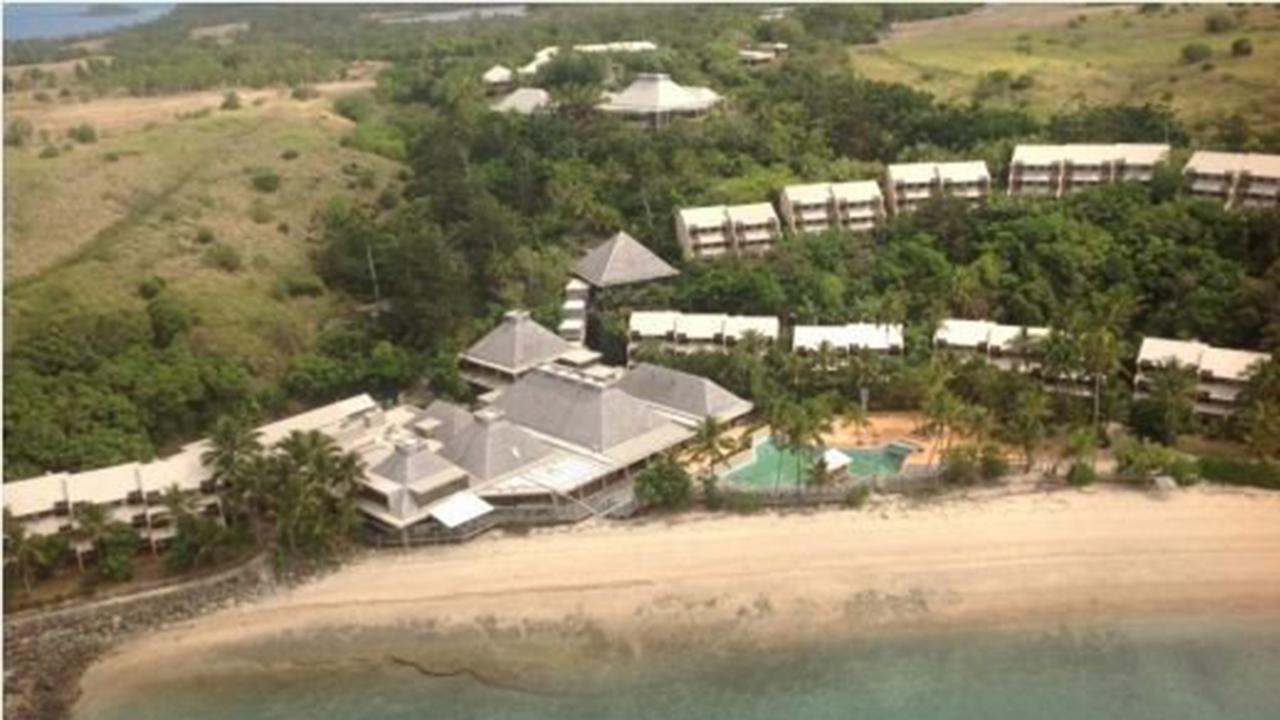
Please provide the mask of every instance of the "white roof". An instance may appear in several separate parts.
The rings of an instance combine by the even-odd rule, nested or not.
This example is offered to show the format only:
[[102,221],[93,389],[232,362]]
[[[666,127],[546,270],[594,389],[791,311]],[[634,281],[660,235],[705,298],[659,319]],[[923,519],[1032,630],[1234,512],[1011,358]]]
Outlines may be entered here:
[[881,189],[877,182],[869,180],[834,183],[830,186],[831,194],[838,200],[854,203],[873,201],[882,197]]
[[726,317],[723,328],[723,335],[728,338],[740,339],[748,332],[754,332],[764,338],[776,340],[779,334],[780,324],[778,317],[766,316],[731,316]]
[[659,48],[655,43],[648,41],[618,41],[616,42],[574,45],[573,49],[578,52],[589,53],[620,52],[639,52],[654,51]]
[[887,176],[890,182],[901,182],[909,184],[931,183],[937,178],[953,182],[979,182],[991,178],[988,169],[984,161],[956,161],[952,162],[929,162],[888,165]]
[[479,493],[483,496],[494,496],[540,494],[549,492],[566,493],[614,470],[615,466],[607,461],[574,453],[562,452],[551,457],[548,461],[520,469],[513,474],[480,488]]
[[943,319],[934,335],[934,342],[944,342],[949,346],[974,348],[989,341],[991,330],[995,325],[993,322],[982,320]]
[[147,492],[163,492],[175,484],[182,490],[197,490],[202,482],[211,476],[211,470],[204,465],[202,455],[210,446],[207,440],[188,447],[181,452],[164,459],[159,460],[140,466],[139,475],[142,491]]
[[512,82],[514,75],[512,70],[500,64],[498,64],[488,69],[482,76],[482,81],[488,84],[500,84]]
[[1171,146],[1163,144],[1115,143],[1109,144],[1020,145],[1016,146],[1013,156],[1012,162],[1037,166],[1069,161],[1075,164],[1093,165],[1120,160],[1133,164],[1150,165],[1167,158]]
[[772,204],[767,202],[762,202],[729,206],[725,209],[730,221],[734,223],[757,224],[771,221],[777,222],[777,216]]
[[890,164],[887,169],[887,176],[891,182],[901,182],[911,184],[932,183],[936,177],[936,163],[907,163],[905,164]]
[[633,311],[629,318],[629,333],[637,333],[643,337],[660,337],[674,331],[676,320],[682,314],[675,311]]
[[782,190],[782,195],[787,198],[790,202],[806,204],[825,202],[830,199],[832,185],[828,183],[810,183],[785,186]]
[[1210,349],[1208,345],[1198,342],[1146,337],[1139,348],[1138,363],[1148,362],[1159,365],[1175,359],[1179,364],[1199,368],[1201,356]]
[[710,340],[723,333],[728,316],[724,314],[677,314],[675,321],[675,332],[693,340]]
[[474,493],[467,491],[459,491],[432,505],[428,509],[428,513],[449,528],[453,528],[493,511],[493,507]]
[[596,107],[605,112],[640,113],[651,113],[706,110],[719,101],[721,96],[707,88],[684,87],[676,83],[667,75],[659,73],[642,73],[625,89],[617,93],[605,93],[605,99]]
[[992,324],[987,341],[990,346],[1005,349],[1012,349],[1016,340],[1025,332],[1027,337],[1033,339],[1040,339],[1048,337],[1050,333],[1049,328],[1032,326],[1026,327],[1012,325]]
[[3,504],[18,518],[51,511],[56,503],[67,501],[64,482],[68,476],[64,473],[57,473],[3,484]]
[[287,418],[261,426],[257,429],[260,434],[259,441],[265,446],[271,445],[286,437],[294,430],[305,432],[312,430],[333,429],[349,418],[377,408],[377,403],[367,394],[361,394]]
[[138,469],[140,464],[134,462],[82,472],[68,477],[66,482],[68,498],[71,504],[85,502],[97,504],[117,502],[123,500],[131,493],[139,490]]
[[1185,166],[1184,172],[1192,172],[1216,174],[1224,174],[1230,172],[1247,172],[1258,177],[1280,178],[1280,155],[1249,153],[1233,153],[1206,151],[1196,151]]
[[691,228],[698,228],[721,227],[727,220],[727,207],[722,205],[680,209],[677,211],[684,224]]
[[903,330],[901,325],[884,325],[865,323],[853,323],[844,325],[827,325],[795,326],[793,333],[793,350],[816,350],[825,343],[835,349],[865,349],[883,351],[903,347]]
[[747,60],[773,60],[776,56],[776,52],[769,50],[763,50],[741,49],[738,53],[739,58]]
[[841,451],[833,448],[828,448],[822,453],[822,458],[828,471],[835,471],[844,468],[849,465],[851,459],[848,455]]
[[1247,380],[1250,372],[1254,365],[1266,361],[1270,356],[1265,353],[1210,347],[1202,354],[1200,362],[1200,368],[1211,372],[1214,377],[1240,381]]
[[518,69],[518,73],[522,75],[527,75],[534,74],[544,65],[548,63],[557,55],[560,49],[556,46],[549,46],[541,49],[536,53],[534,60]]
[[552,100],[550,94],[543,89],[527,87],[517,89],[500,99],[490,107],[494,112],[513,112],[525,115],[529,115],[552,106]]

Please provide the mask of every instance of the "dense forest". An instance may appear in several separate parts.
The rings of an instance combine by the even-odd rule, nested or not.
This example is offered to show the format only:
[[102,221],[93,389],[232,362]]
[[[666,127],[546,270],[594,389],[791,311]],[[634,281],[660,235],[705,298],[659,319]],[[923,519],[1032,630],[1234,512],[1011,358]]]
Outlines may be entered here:
[[[402,390],[464,395],[451,358],[511,306],[523,306],[554,327],[569,266],[585,246],[621,228],[684,270],[673,282],[609,295],[592,325],[593,342],[619,361],[630,307],[769,314],[791,322],[892,321],[908,325],[907,375],[930,364],[928,338],[938,318],[954,316],[1071,328],[1107,320],[1130,355],[1143,335],[1190,338],[1231,347],[1280,351],[1280,212],[1224,212],[1217,202],[1185,196],[1178,165],[1191,141],[1175,116],[1161,105],[1067,107],[1045,118],[1017,109],[942,103],[909,87],[862,79],[847,61],[846,45],[873,41],[895,18],[964,11],[958,6],[813,6],[767,23],[743,7],[531,8],[528,17],[461,22],[430,29],[351,21],[352,8],[181,7],[161,22],[120,33],[110,46],[118,59],[89,80],[143,94],[233,83],[301,83],[334,77],[346,60],[390,61],[373,95],[346,104],[362,147],[406,162],[403,193],[368,205],[337,196],[324,211],[313,261],[327,288],[372,311],[327,324],[315,348],[294,357],[282,386],[262,388],[234,358],[209,358],[188,348],[181,302],[154,288],[141,292],[137,317],[84,317],[9,349],[5,374],[5,479],[146,458],[206,429],[217,416],[235,410],[265,415],[366,390],[387,398]],[[671,222],[677,207],[771,199],[788,182],[877,178],[889,161],[980,157],[1003,179],[1014,143],[1168,141],[1176,155],[1149,186],[1116,186],[1083,192],[1058,202],[998,197],[978,211],[941,198],[869,239],[836,233],[785,238],[777,254],[765,260],[680,261]],[[623,87],[636,72],[670,72],[679,83],[716,87],[729,101],[710,117],[649,132],[588,111],[601,89]],[[659,52],[603,58],[564,53],[530,82],[549,89],[560,106],[554,115],[529,117],[492,114],[477,76],[492,63],[523,64],[542,45],[641,38],[658,41]],[[783,41],[792,47],[784,62],[750,71],[737,61],[736,48],[757,41]],[[234,45],[185,41],[191,27],[249,19],[252,29]],[[711,360],[693,360],[732,388],[753,395]],[[893,404],[918,407],[921,395],[904,389]],[[1123,418],[1124,393],[1116,392],[1107,414]],[[1121,385],[1129,368],[1115,367],[1107,383]]]

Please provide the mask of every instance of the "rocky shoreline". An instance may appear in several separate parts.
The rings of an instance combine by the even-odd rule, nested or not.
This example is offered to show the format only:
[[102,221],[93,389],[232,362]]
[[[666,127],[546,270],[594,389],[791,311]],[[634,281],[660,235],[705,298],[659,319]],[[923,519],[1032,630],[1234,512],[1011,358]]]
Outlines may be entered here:
[[97,658],[121,642],[168,625],[241,603],[274,591],[287,581],[277,578],[266,556],[259,556],[244,564],[219,574],[178,585],[59,609],[22,613],[5,619],[4,654],[4,720],[64,720],[80,694],[80,676]]

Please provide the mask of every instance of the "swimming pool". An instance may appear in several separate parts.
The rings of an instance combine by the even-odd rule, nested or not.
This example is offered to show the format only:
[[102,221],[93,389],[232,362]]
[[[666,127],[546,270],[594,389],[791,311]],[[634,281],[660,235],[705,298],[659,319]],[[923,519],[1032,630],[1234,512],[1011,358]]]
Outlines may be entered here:
[[[753,458],[722,475],[730,484],[748,488],[767,489],[775,487],[792,487],[806,478],[815,459],[821,455],[819,450],[808,448],[797,452],[790,449],[778,447],[771,437],[755,445]],[[836,448],[850,458],[850,464],[846,467],[849,473],[856,476],[884,476],[898,474],[906,458],[912,451],[911,447],[897,443],[890,443],[880,447]]]

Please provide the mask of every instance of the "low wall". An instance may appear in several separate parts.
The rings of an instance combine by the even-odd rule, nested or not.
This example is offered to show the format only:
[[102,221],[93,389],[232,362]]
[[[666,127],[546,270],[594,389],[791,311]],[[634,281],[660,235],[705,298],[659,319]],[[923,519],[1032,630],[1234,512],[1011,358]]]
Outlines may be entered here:
[[4,720],[49,720],[66,717],[79,692],[79,678],[88,665],[112,646],[131,637],[260,596],[274,587],[276,580],[266,556],[260,556],[233,569],[184,584],[130,594],[59,609],[18,613],[4,619]]

